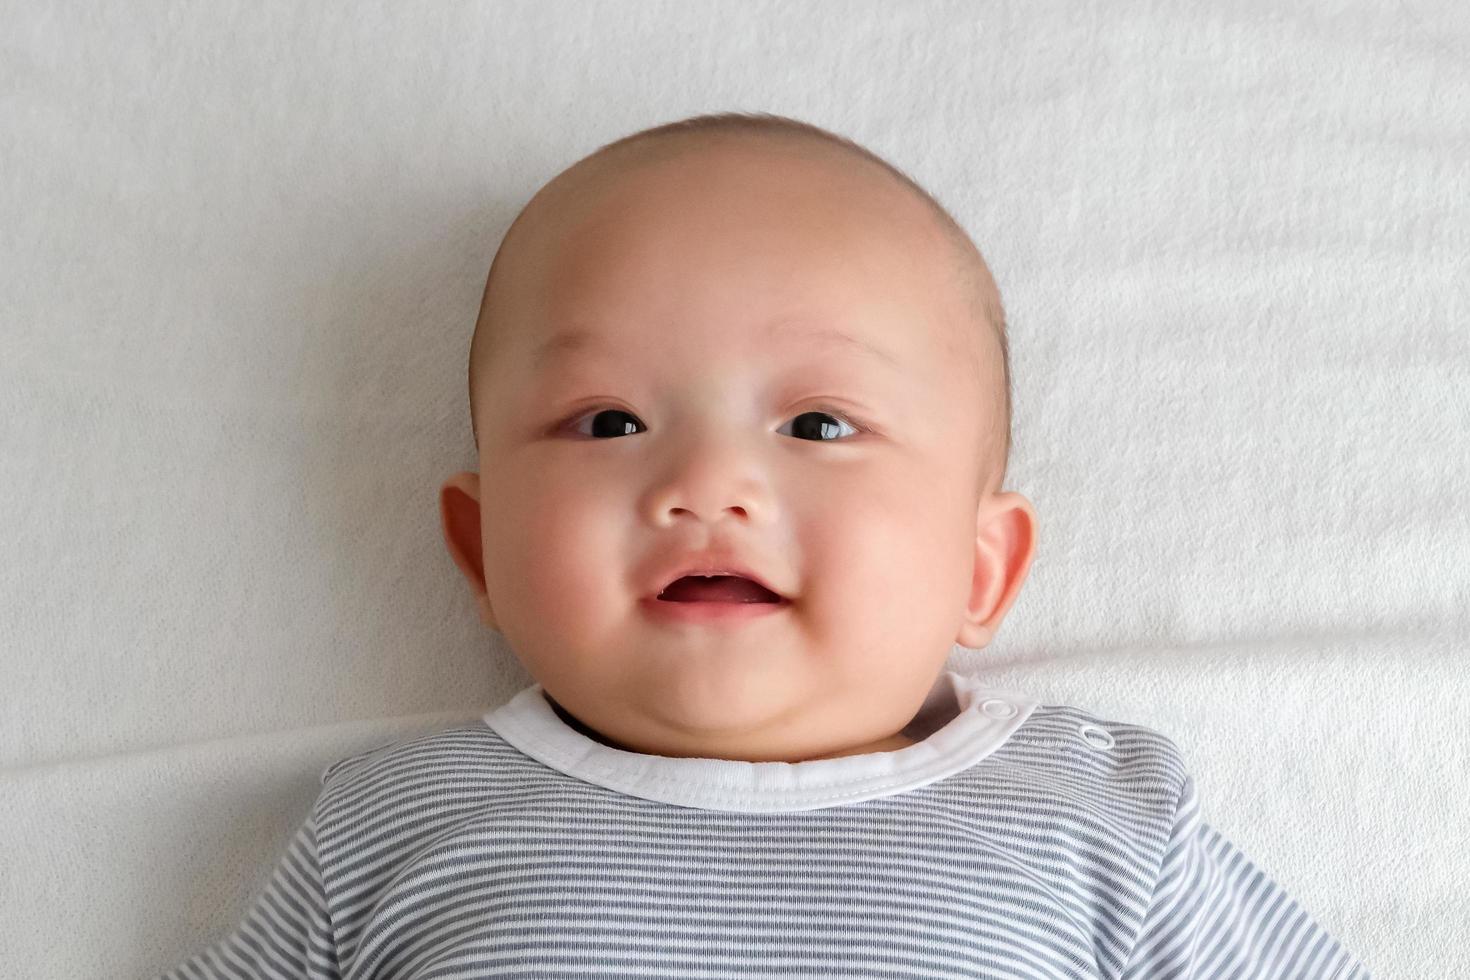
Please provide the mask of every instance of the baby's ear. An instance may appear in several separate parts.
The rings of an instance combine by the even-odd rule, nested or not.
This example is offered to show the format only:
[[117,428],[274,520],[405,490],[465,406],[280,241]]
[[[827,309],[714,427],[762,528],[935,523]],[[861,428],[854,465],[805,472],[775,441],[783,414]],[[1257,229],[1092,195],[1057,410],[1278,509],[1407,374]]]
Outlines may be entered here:
[[955,642],[964,647],[977,650],[987,647],[994,637],[994,632],[989,627],[973,623],[967,620],[961,627]]
[[489,628],[497,629],[485,581],[481,532],[480,491],[478,473],[463,471],[453,475],[442,486],[440,492],[441,526],[446,546],[453,561],[467,580],[477,605],[482,622]]
[[961,624],[955,642],[968,648],[978,649],[990,643],[1004,617],[1014,602],[1029,571],[1035,549],[1037,521],[1033,505],[1019,493],[1006,492],[989,496],[981,501],[977,515],[974,568],[971,586]]

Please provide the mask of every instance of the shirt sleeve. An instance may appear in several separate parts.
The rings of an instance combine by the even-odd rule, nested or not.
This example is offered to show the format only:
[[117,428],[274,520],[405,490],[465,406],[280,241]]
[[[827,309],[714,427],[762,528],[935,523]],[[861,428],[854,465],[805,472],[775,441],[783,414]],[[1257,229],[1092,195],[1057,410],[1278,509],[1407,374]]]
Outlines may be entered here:
[[1278,885],[1258,869],[1242,852],[1201,819],[1194,780],[1186,778],[1154,894],[1147,910],[1123,980],[1166,977],[1176,980],[1233,976],[1265,980],[1368,980],[1369,974]]
[[233,931],[157,980],[210,980],[214,978],[261,980],[339,980],[340,975],[317,847],[315,809],[292,838],[264,888]]

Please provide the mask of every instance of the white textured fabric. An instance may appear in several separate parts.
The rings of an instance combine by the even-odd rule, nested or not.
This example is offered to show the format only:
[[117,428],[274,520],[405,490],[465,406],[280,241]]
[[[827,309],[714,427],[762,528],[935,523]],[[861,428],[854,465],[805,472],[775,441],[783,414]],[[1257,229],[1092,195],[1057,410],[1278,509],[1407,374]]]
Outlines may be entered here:
[[994,645],[954,656],[958,671],[1169,733],[1190,761],[1208,816],[1383,977],[1450,976],[1470,957],[1470,912],[1464,899],[1470,630],[1470,268],[1470,6],[1457,0],[1164,3],[576,2],[102,4],[0,0],[0,664],[0,964],[34,979],[151,975],[237,920],[312,801],[322,765],[387,739],[475,720],[531,680],[484,628],[440,538],[436,488],[453,470],[475,467],[464,386],[466,350],[491,256],[515,213],[546,179],[595,147],[654,123],[727,108],[790,114],[852,137],[916,176],[970,229],[994,269],[1007,306],[1015,390],[1015,443],[1007,485],[1034,501],[1041,519],[1037,560]]

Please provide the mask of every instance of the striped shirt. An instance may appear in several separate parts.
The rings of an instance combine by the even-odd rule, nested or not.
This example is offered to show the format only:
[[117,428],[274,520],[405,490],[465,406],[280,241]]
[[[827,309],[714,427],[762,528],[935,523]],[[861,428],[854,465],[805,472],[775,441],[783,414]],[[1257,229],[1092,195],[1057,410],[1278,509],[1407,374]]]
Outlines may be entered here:
[[1323,978],[1360,980],[1369,974],[1281,888],[1201,818],[1194,783],[1171,740],[1142,726],[1106,721],[1073,707],[1051,706],[946,670],[905,732],[916,742],[897,751],[788,763],[655,756],[613,748],[565,723],[534,684],[477,723],[397,741],[339,760],[323,770],[321,793],[239,925],[165,978],[298,978],[662,977]]

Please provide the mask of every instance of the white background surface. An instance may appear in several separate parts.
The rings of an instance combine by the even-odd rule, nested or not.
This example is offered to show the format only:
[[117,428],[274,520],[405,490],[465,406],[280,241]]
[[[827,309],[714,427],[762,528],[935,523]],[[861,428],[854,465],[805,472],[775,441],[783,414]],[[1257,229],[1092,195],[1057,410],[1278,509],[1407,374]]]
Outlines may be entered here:
[[1383,978],[1455,975],[1470,958],[1467,881],[1470,591],[1470,20],[1462,3],[843,3],[67,4],[0,4],[0,667],[0,961],[27,978],[150,976],[233,926],[315,797],[320,768],[351,751],[478,716],[533,680],[478,619],[439,534],[437,488],[452,471],[476,467],[464,384],[468,344],[490,258],[516,212],[545,180],[599,145],[647,126],[713,110],[765,111],[798,117],[854,138],[913,175],[949,206],[989,259],[1007,305],[1015,382],[1015,446],[1007,485],[1036,503],[1041,543],[1030,579],[992,648],[957,652],[952,666],[1169,733],[1194,763],[1207,815]]

